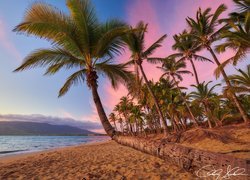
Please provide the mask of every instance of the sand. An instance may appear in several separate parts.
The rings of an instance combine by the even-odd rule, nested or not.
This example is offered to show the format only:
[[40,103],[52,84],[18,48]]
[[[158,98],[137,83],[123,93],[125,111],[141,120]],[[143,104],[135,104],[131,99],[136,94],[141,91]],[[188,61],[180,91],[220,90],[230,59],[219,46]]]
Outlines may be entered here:
[[246,126],[247,125],[233,125],[235,126],[230,126],[217,129],[221,134],[227,134],[226,136],[230,135],[230,137],[234,139],[233,140],[226,143],[226,142],[219,141],[218,139],[205,138],[200,140],[197,142],[189,143],[191,142],[185,142],[181,143],[181,145],[207,151],[222,153],[228,155],[244,159],[250,159],[250,125]]
[[118,180],[127,179],[151,179],[155,180],[160,179],[183,179],[181,180],[190,179],[194,179],[194,176],[187,172],[158,158],[124,146],[120,145],[113,141],[109,141],[105,142],[65,148],[23,155],[18,155],[0,159],[0,179],[68,179],[106,179],[111,180],[120,179]]

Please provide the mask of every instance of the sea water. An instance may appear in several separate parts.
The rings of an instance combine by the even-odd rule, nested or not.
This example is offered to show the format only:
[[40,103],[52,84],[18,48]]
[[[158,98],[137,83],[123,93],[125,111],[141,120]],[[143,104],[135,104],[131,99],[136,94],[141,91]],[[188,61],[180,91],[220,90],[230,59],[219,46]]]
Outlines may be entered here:
[[98,142],[105,141],[111,139],[107,136],[0,136],[0,157],[13,154],[18,154],[22,153],[39,151],[51,149],[61,147],[72,146],[77,145],[94,142]]

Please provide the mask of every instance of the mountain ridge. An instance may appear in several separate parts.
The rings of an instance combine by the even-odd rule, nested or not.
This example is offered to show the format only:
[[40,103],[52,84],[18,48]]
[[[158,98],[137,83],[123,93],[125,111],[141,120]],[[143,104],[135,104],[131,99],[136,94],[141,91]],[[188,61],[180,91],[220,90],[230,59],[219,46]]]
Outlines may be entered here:
[[75,127],[67,125],[54,125],[47,123],[23,121],[22,122],[18,121],[0,121],[0,135],[71,135],[69,136],[78,135],[86,135],[84,136],[91,135],[102,135],[88,130]]

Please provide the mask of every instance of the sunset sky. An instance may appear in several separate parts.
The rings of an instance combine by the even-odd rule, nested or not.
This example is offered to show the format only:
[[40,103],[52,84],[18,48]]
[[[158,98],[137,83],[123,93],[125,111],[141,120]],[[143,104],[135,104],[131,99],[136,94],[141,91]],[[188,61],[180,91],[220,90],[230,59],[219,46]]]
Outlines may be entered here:
[[[7,119],[12,120],[15,113],[15,118],[20,117],[34,117],[38,122],[40,115],[49,120],[58,117],[64,120],[69,124],[71,119],[79,121],[94,124],[90,129],[101,132],[98,118],[90,92],[86,84],[74,87],[63,97],[57,99],[58,91],[72,71],[62,71],[54,76],[43,76],[44,69],[34,69],[18,73],[12,72],[22,61],[27,54],[33,50],[39,48],[50,47],[49,43],[43,40],[30,36],[15,34],[12,30],[23,18],[25,11],[34,0],[0,0],[0,120]],[[171,47],[173,43],[173,35],[182,31],[187,27],[185,20],[186,16],[194,17],[199,6],[203,9],[209,7],[213,10],[223,3],[228,7],[228,11],[222,15],[225,17],[229,11],[235,8],[230,0],[93,0],[98,16],[102,21],[112,18],[119,18],[133,25],[142,20],[149,24],[149,29],[146,38],[146,44],[148,45],[164,34],[168,35],[167,39],[163,42],[163,47],[159,49],[155,55],[163,57],[169,55],[172,51]],[[112,90],[109,83],[106,79],[100,78],[99,91],[107,113],[111,111],[121,96],[127,93],[122,87],[116,91]],[[206,63],[199,63],[197,65],[198,72],[202,81],[216,80],[212,73],[216,65]],[[146,73],[150,79],[158,80],[161,72],[151,65],[144,64]],[[45,0],[41,2],[46,2],[68,13],[64,0]],[[190,76],[186,76],[182,85],[187,86],[194,83],[194,77]],[[228,52],[219,56],[221,62],[233,55],[233,52]],[[129,57],[129,53],[116,58],[118,62],[125,62]],[[238,64],[237,68],[245,68],[249,58],[243,62]],[[235,67],[228,67],[226,70],[228,74],[235,73]],[[201,52],[201,54],[210,58],[209,54],[205,52]],[[221,80],[216,81],[221,83]]]

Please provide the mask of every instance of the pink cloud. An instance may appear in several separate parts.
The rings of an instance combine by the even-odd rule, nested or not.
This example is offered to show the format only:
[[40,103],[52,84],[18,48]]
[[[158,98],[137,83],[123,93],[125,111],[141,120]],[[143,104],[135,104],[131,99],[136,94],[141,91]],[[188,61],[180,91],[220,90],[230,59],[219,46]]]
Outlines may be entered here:
[[91,129],[91,131],[97,133],[106,134],[105,130],[102,128],[98,129]]
[[64,119],[65,118],[77,119],[75,116],[68,112],[64,110],[60,110],[60,113]]
[[13,56],[14,56],[17,61],[21,61],[22,58],[20,53],[18,51],[15,46],[8,37],[8,35],[6,30],[6,26],[3,20],[1,18],[0,21],[0,45],[4,48]]
[[[60,110],[59,111],[63,119],[68,119],[72,121],[78,120],[76,121],[83,123],[88,123],[101,124],[99,118],[98,113],[97,115],[97,111],[93,103],[91,102],[90,101],[91,107],[91,112],[87,114],[83,115],[79,117],[74,116],[73,114],[62,109]],[[91,130],[92,132],[101,133],[105,133],[104,129],[102,128],[92,128],[88,130]]]

